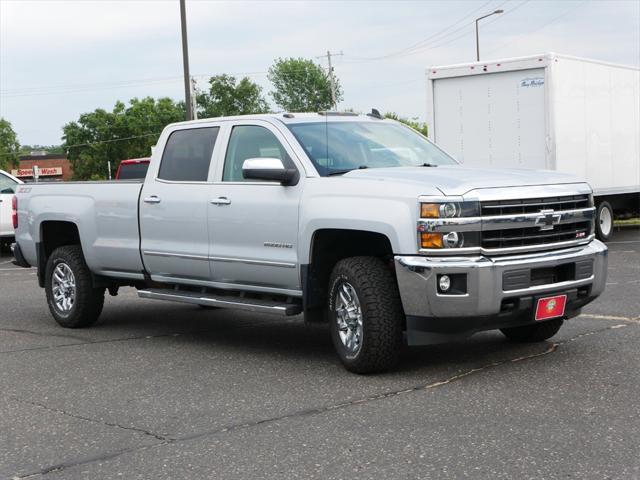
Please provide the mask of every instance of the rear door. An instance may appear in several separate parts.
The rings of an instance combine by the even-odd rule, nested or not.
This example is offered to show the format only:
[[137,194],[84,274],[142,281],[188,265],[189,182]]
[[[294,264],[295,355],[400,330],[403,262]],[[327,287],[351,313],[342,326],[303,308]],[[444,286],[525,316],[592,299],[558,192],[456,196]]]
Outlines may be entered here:
[[294,161],[295,155],[283,135],[270,122],[256,121],[230,121],[226,135],[228,140],[223,160],[221,151],[214,183],[211,190],[208,222],[211,242],[210,250],[212,277],[213,282],[246,286],[253,286],[262,289],[299,290],[299,265],[297,255],[298,214],[304,179],[303,174],[296,185],[284,186],[277,182],[244,180],[242,173],[242,164],[248,158],[278,158],[288,167],[295,167],[302,173],[302,167]]
[[0,237],[14,236],[14,232],[11,215],[12,210],[11,206],[12,198],[15,192],[18,182],[1,172],[0,173]]
[[160,161],[150,166],[155,170],[146,179],[141,193],[140,208],[141,249],[145,267],[154,280],[171,282],[179,279],[186,283],[208,281],[210,277],[208,254],[209,246],[209,236],[207,222],[207,214],[210,186],[208,182],[210,169],[220,126],[215,124],[203,126],[186,126],[169,133]]

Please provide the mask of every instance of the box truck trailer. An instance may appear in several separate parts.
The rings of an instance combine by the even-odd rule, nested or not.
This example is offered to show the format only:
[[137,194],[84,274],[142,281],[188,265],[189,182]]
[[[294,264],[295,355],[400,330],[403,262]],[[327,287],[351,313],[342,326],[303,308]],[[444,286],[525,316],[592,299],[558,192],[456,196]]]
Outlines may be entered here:
[[427,117],[430,138],[467,166],[498,167],[556,170],[580,175],[592,186],[597,207],[596,230],[600,239],[607,240],[612,232],[614,215],[621,217],[639,215],[640,205],[640,69],[632,67],[550,53],[541,55],[473,63],[430,67],[427,76]]

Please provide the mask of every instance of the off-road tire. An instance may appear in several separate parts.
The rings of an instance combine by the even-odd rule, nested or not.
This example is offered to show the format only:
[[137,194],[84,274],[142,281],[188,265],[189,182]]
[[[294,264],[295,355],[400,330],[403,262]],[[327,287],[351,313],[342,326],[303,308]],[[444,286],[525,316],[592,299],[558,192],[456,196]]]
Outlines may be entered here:
[[[45,271],[45,289],[47,301],[51,314],[59,325],[66,328],[79,328],[91,326],[97,321],[103,308],[105,288],[94,288],[90,271],[86,264],[80,245],[69,245],[55,249],[48,258]],[[71,270],[75,279],[75,298],[72,308],[67,312],[60,311],[54,301],[52,287],[54,270],[59,263],[65,263]]]
[[[392,369],[397,363],[402,345],[402,336],[405,320],[398,289],[393,273],[383,261],[374,257],[351,257],[340,261],[336,264],[330,278],[328,300],[328,312],[331,336],[339,358],[347,370],[361,374],[382,372]],[[335,303],[337,290],[343,282],[348,282],[356,291],[362,312],[363,330],[362,340],[359,350],[351,356],[340,339],[336,320]]]
[[500,330],[509,340],[521,343],[528,343],[541,342],[547,340],[555,335],[563,325],[564,320],[560,318],[546,321],[533,324],[516,327],[504,328]]
[[[597,205],[595,225],[596,237],[603,242],[607,242],[611,238],[613,231],[613,223],[614,219],[613,214],[613,209],[609,202],[603,201]],[[605,231],[603,231],[603,226],[601,223],[603,220],[603,211],[605,212],[604,221],[611,224],[605,226]]]

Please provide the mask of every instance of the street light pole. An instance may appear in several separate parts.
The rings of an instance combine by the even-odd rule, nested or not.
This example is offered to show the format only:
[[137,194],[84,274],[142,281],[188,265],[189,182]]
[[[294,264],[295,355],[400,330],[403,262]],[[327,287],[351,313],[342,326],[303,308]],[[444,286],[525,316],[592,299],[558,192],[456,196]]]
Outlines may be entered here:
[[186,120],[193,120],[193,115],[191,95],[191,81],[189,71],[188,45],[187,40],[186,9],[185,4],[185,0],[180,0],[181,29],[182,33],[182,50],[183,58],[184,80],[185,98]]
[[476,46],[476,60],[480,62],[479,40],[479,35],[478,22],[483,19],[491,16],[496,14],[500,14],[504,12],[504,10],[499,9],[501,10],[496,10],[493,12],[478,18],[475,21]]

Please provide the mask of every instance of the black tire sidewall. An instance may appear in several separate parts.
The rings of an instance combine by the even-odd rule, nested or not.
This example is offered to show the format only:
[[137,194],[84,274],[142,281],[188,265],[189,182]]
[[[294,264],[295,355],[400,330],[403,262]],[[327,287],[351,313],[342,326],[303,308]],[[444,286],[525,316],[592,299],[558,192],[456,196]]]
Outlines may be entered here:
[[[47,260],[45,271],[45,291],[49,310],[58,324],[66,328],[80,328],[90,326],[99,318],[104,302],[104,288],[94,288],[91,273],[84,259],[81,248],[78,244],[56,248]],[[61,263],[66,264],[72,271],[75,281],[75,297],[73,305],[69,312],[61,312],[54,303],[52,288],[52,278],[54,270]]]
[[[596,218],[595,223],[596,231],[596,235],[598,239],[604,242],[608,241],[611,237],[613,230],[613,210],[609,202],[604,201],[599,203],[596,211]],[[610,213],[611,219],[611,228],[608,234],[606,234],[601,230],[600,219],[601,213],[603,209],[608,209]]]

